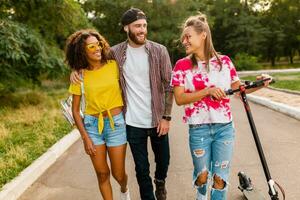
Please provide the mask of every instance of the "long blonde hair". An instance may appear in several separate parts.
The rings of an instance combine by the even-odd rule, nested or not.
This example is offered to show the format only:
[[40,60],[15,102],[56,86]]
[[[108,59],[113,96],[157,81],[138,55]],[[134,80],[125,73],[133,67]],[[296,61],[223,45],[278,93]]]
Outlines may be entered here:
[[[207,70],[209,70],[209,60],[213,57],[215,56],[217,59],[220,66],[220,72],[222,68],[222,64],[217,52],[215,51],[212,40],[211,32],[208,24],[207,21],[206,15],[199,13],[199,14],[194,16],[190,16],[185,22],[182,27],[183,31],[186,27],[192,26],[196,32],[199,33],[205,32],[206,34],[206,36],[204,46],[204,56]],[[192,61],[193,66],[197,66],[197,62],[196,57],[193,53],[192,55],[191,53],[190,58]]]

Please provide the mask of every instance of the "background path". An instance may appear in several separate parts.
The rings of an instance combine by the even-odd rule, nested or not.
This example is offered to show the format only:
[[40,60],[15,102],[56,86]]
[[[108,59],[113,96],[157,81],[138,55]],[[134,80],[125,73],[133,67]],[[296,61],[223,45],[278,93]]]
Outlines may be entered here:
[[[299,160],[300,150],[299,146],[300,138],[300,125],[299,121],[291,118],[279,113],[258,105],[250,103],[252,111],[265,153],[270,170],[273,179],[280,183],[285,189],[288,200],[295,200],[299,199],[300,193],[300,188],[297,180],[300,173]],[[51,167],[42,176],[18,200],[91,200],[102,199],[98,190],[96,178],[90,160],[84,153],[81,141],[78,141]],[[232,100],[233,112],[236,130],[236,143],[231,172],[229,195],[229,200],[239,200],[243,199],[240,192],[237,188],[238,184],[237,172],[241,170],[245,171],[251,178],[256,186],[262,190],[266,197],[268,197],[266,184],[263,172],[255,146],[243,106],[238,99],[234,98]],[[192,179],[191,174],[193,169],[188,147],[188,138],[187,127],[181,121],[182,108],[180,108],[175,105],[173,111],[173,117],[170,134],[171,156],[171,162],[167,180],[168,200],[190,200],[195,199],[195,192],[191,185]],[[129,184],[132,200],[140,200],[136,181],[133,160],[128,146],[127,160],[126,163],[129,176]],[[115,199],[118,199],[119,188],[114,180],[110,179],[113,185]],[[149,148],[151,164],[151,173],[153,176],[153,154]]]

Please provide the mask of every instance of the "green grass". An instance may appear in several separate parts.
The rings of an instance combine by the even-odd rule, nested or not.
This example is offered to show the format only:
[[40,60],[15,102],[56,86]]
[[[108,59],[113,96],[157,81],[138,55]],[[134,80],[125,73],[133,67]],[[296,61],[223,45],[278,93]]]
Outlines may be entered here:
[[267,65],[261,64],[261,67],[259,68],[264,69],[287,69],[296,68],[300,68],[300,63],[296,63],[292,64],[275,64],[275,66],[272,66],[268,64]]
[[44,85],[40,88],[32,91],[21,92],[3,97],[6,101],[1,101],[0,110],[0,188],[19,174],[22,170],[28,166],[41,155],[45,152],[56,142],[71,130],[70,126],[63,117],[60,110],[59,100],[67,96],[66,86],[63,84],[58,87],[55,83],[55,87],[52,85]]
[[[300,92],[300,72],[294,72],[292,73],[283,73],[271,74],[274,78],[275,79],[275,83],[270,86],[281,89],[285,89],[292,90]],[[255,80],[255,76],[245,76],[247,77],[242,77],[243,80]]]

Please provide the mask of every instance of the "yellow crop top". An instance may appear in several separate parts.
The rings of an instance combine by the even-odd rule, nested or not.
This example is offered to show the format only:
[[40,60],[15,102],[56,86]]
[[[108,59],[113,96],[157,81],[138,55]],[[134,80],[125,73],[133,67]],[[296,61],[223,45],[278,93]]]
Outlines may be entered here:
[[[85,100],[85,114],[90,115],[99,114],[98,126],[99,132],[101,135],[104,126],[104,122],[102,112],[107,111],[110,122],[112,129],[114,129],[114,124],[113,119],[111,115],[110,110],[117,107],[123,106],[123,102],[121,93],[121,89],[119,83],[119,72],[117,64],[114,60],[110,60],[100,68],[96,70],[83,70],[83,81]],[[81,88],[80,84],[70,84],[69,91],[72,94],[77,95],[81,95]]]

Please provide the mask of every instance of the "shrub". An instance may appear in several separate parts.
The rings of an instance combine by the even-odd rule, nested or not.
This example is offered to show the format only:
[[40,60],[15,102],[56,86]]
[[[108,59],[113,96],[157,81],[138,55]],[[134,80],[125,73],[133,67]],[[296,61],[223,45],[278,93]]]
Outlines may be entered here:
[[30,105],[35,106],[40,104],[44,101],[45,101],[47,97],[41,92],[37,90],[32,90],[34,91],[28,90],[30,91],[20,92],[10,93],[3,95],[5,96],[0,96],[1,100],[0,105],[0,109],[4,107],[19,108],[22,106],[28,106]]
[[250,54],[244,53],[237,53],[234,59],[235,66],[238,71],[249,70],[256,70],[260,69],[260,68],[257,62],[257,57],[249,55]]
[[1,58],[0,63],[1,67],[0,76],[0,95],[6,94],[8,92],[12,92],[20,86],[25,86],[32,83],[40,83],[39,79],[41,75],[47,74],[50,76],[55,77],[55,75],[62,74],[66,69],[63,62],[62,55],[57,48],[49,46],[43,41],[38,33],[24,25],[8,20],[0,20],[0,56]]

